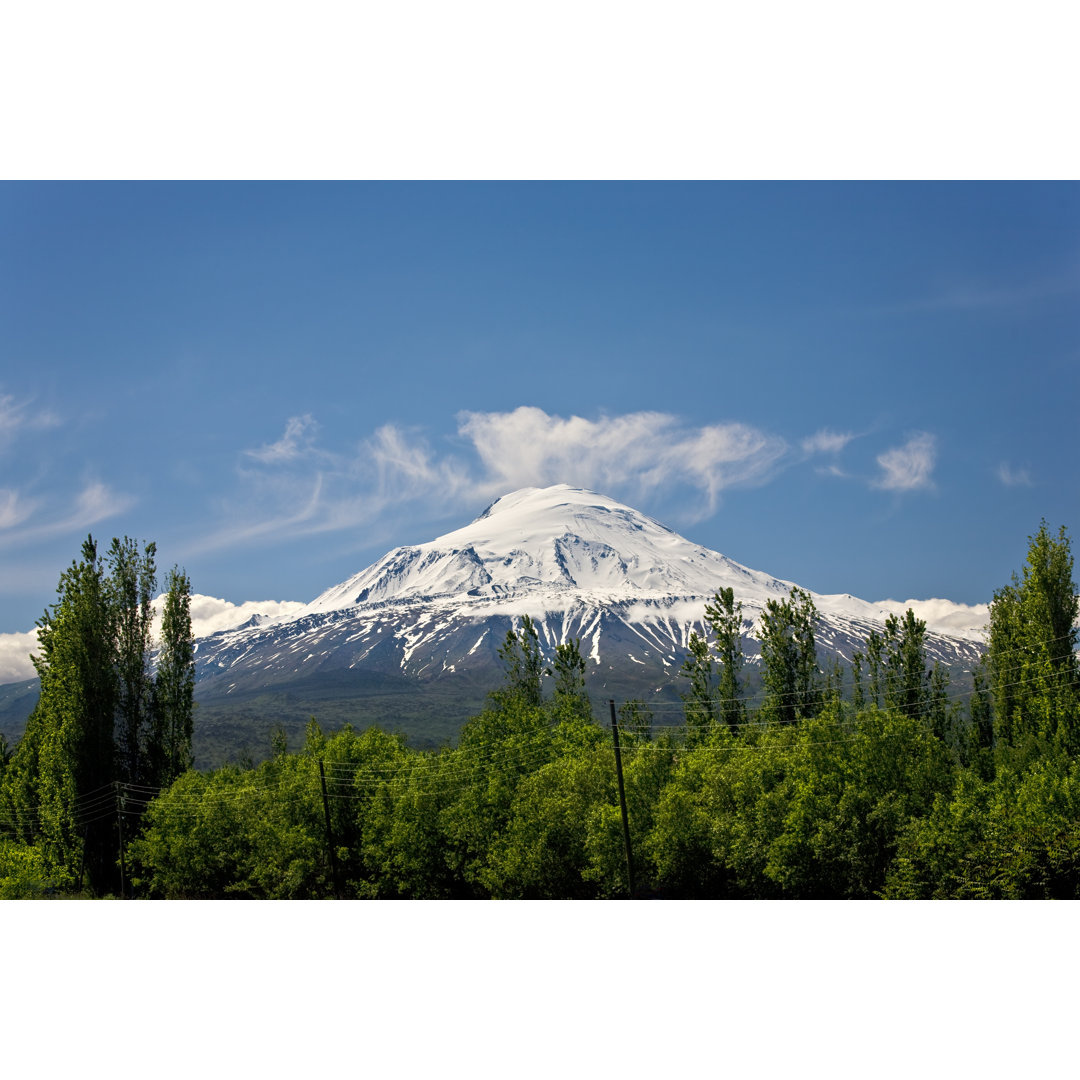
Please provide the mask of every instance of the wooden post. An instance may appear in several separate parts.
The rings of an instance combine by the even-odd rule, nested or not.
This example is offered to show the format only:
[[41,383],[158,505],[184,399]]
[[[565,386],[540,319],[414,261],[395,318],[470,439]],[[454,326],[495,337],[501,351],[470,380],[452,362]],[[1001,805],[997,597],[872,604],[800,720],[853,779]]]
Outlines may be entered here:
[[121,899],[126,899],[125,864],[124,851],[122,797],[120,793],[120,786],[118,782],[116,783],[117,817],[119,840],[120,889]]

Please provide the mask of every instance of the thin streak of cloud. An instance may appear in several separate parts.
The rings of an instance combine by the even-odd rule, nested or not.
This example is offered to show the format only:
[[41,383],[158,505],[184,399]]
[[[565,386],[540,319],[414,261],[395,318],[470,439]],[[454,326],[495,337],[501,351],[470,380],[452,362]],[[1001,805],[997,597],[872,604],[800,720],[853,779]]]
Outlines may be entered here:
[[270,516],[263,516],[253,521],[247,512],[241,521],[226,525],[215,532],[184,545],[188,556],[235,547],[241,544],[259,542],[268,539],[281,539],[321,531],[318,524],[323,482],[323,474],[317,474],[312,488],[299,510],[288,510],[294,503],[295,490],[290,484],[289,491],[276,491],[275,506]]
[[922,432],[913,434],[903,446],[893,448],[879,455],[876,460],[882,472],[873,485],[880,489],[901,492],[933,488],[932,474],[937,458],[937,440],[931,433]]
[[1014,469],[1006,463],[1002,463],[999,467],[997,472],[998,478],[1005,487],[1033,487],[1033,481],[1029,470],[1022,468]]
[[[10,529],[0,535],[0,546],[11,547],[39,542],[68,533],[77,533],[90,528],[97,523],[125,512],[135,504],[136,500],[131,496],[116,492],[107,485],[97,480],[86,485],[76,498],[73,510],[68,514],[60,518],[19,528]],[[23,513],[19,522],[28,520],[31,515]]]
[[853,433],[847,432],[835,432],[829,429],[822,429],[812,436],[803,439],[801,445],[803,452],[810,455],[841,452],[857,436]]
[[24,431],[39,431],[51,429],[59,425],[60,421],[56,414],[48,410],[34,412],[30,411],[29,402],[18,402],[12,395],[0,394],[0,449],[6,448],[12,442]]
[[89,526],[124,512],[134,504],[134,498],[116,492],[101,482],[91,482],[77,497],[75,510],[67,522],[57,523],[57,527],[67,527],[68,522],[72,525]]
[[373,464],[377,474],[376,494],[381,502],[428,496],[436,491],[445,498],[452,498],[475,485],[464,464],[451,456],[437,461],[427,444],[415,435],[410,441],[410,435],[393,424],[385,424],[364,444],[363,451]]
[[259,448],[243,451],[247,457],[264,464],[282,464],[294,461],[311,451],[319,426],[309,413],[287,419],[284,435],[276,442]]
[[20,524],[29,518],[35,510],[36,502],[28,502],[22,498],[19,492],[11,489],[2,489],[0,493],[0,530],[10,529]]
[[1000,285],[972,282],[965,282],[942,287],[933,293],[917,299],[885,306],[876,310],[883,314],[899,314],[924,311],[957,312],[1015,308],[1074,295],[1080,292],[1080,278],[1066,275],[1058,278],[1049,278],[1039,281]]
[[842,479],[850,479],[851,475],[843,470],[835,464],[831,464],[823,467],[818,467],[814,470],[818,475],[825,476],[830,476]]

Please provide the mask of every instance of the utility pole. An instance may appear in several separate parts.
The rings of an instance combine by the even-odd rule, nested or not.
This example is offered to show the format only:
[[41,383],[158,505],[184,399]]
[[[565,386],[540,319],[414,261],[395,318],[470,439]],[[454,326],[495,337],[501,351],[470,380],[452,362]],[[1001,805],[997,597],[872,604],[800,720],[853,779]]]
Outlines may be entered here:
[[609,701],[618,785],[626,858],[629,899],[635,898],[635,888],[630,837],[622,768],[619,738],[614,699]]
[[120,892],[120,899],[126,899],[126,872],[124,854],[123,819],[123,799],[121,795],[119,782],[114,782],[116,790],[117,819],[119,839]]
[[318,762],[320,777],[328,846],[332,879],[336,898],[341,899],[341,895],[336,854],[332,832],[324,767],[321,757]]

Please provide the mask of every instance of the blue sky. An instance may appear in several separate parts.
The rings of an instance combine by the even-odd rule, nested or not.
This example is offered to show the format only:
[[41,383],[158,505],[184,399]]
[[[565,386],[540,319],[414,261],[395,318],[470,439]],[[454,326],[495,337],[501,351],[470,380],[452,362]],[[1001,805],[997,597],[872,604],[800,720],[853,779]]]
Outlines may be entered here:
[[1080,502],[1075,436],[1080,376],[1080,185],[1064,183],[50,183],[6,182],[0,198],[0,632],[30,630],[87,532],[156,540],[160,566],[184,565],[196,591],[234,600],[308,600],[399,544],[416,543],[463,524],[512,487],[563,481],[597,487],[743,563],[823,592],[849,592],[870,600],[940,597],[982,603],[1018,568],[1041,517],[1076,532]]

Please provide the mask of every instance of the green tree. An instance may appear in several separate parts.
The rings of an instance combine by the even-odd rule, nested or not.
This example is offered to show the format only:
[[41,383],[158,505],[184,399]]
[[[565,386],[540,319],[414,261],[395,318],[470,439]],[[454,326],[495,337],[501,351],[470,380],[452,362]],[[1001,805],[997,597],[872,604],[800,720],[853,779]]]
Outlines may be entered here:
[[592,898],[598,894],[597,884],[589,878],[589,836],[598,829],[605,810],[617,803],[614,772],[607,749],[600,749],[564,755],[544,765],[523,778],[515,794],[505,826],[494,841],[484,880],[492,896],[499,898]]
[[443,833],[443,855],[465,897],[488,897],[491,891],[490,863],[498,837],[505,830],[519,786],[527,776],[558,756],[553,728],[546,710],[520,698],[510,698],[501,708],[485,710],[464,724],[457,748],[447,753],[441,775],[455,779],[452,797],[440,816]]
[[717,696],[715,668],[707,640],[692,630],[689,636],[687,654],[678,674],[690,680],[690,689],[681,695],[684,702],[688,741],[692,744],[698,743],[707,737],[717,719]]
[[652,712],[645,703],[637,699],[632,699],[622,703],[618,708],[617,721],[620,732],[624,736],[628,735],[633,743],[651,743],[653,736],[653,727],[654,717]]
[[735,603],[733,588],[721,588],[714,596],[713,601],[706,605],[705,618],[714,635],[714,648],[717,654],[719,670],[719,720],[736,732],[745,718],[745,706],[741,696],[739,673],[744,659],[741,646],[742,626],[742,602]]
[[810,594],[794,586],[789,597],[782,601],[768,600],[762,613],[761,628],[762,681],[766,691],[765,710],[769,717],[782,723],[793,723],[800,717],[813,717],[821,707],[820,674],[817,664],[814,631],[816,609]]
[[545,674],[554,677],[555,681],[552,704],[557,718],[573,718],[587,722],[592,722],[592,709],[585,682],[586,663],[580,652],[580,639],[570,639],[564,643],[557,645],[552,666],[544,670]]
[[[45,856],[72,878],[84,872],[94,893],[115,891],[120,883],[117,862],[122,843],[121,814],[136,824],[132,800],[123,801],[124,785],[154,785],[163,776],[156,763],[168,756],[161,746],[161,695],[151,673],[151,602],[155,584],[155,544],[147,544],[141,553],[134,541],[114,539],[105,558],[99,557],[97,543],[89,536],[82,546],[81,556],[60,577],[57,602],[38,620],[39,651],[33,658],[40,682],[40,697],[2,785],[4,801],[14,810],[24,841],[40,842]],[[190,761],[190,720],[186,734],[187,756],[172,754],[173,760]],[[170,624],[174,629],[183,622],[173,611]]]
[[[40,698],[27,734],[36,753],[36,791],[40,834],[47,857],[75,873],[83,858],[92,888],[99,893],[116,888],[114,822],[99,801],[113,784],[115,760],[114,725],[118,697],[115,660],[114,627],[108,584],[92,537],[82,547],[82,557],[60,576],[57,602],[38,621],[39,652],[33,659],[40,681]],[[80,807],[95,811],[80,813]]]
[[1056,740],[1071,753],[1080,752],[1080,672],[1076,658],[1078,602],[1070,540],[1063,526],[1054,538],[1043,520],[1038,532],[1029,539],[1029,548],[1021,579],[1014,574],[1011,584],[996,592],[991,607],[988,661],[994,706],[995,739],[1009,747],[1033,740]]
[[529,615],[524,615],[520,630],[511,627],[498,651],[505,668],[505,682],[501,689],[493,692],[492,696],[497,704],[503,705],[512,700],[521,700],[525,705],[538,707],[541,703],[542,695],[541,681],[543,668],[537,630]]
[[152,785],[166,785],[192,765],[194,670],[194,643],[190,614],[190,581],[186,574],[174,567],[167,577],[161,627],[161,642],[158,654],[151,748]]
[[106,618],[113,639],[116,705],[115,733],[117,764],[116,779],[133,784],[153,783],[155,779],[149,774],[147,755],[152,738],[153,708],[153,681],[150,674],[151,624],[152,619],[151,604],[156,587],[155,544],[149,542],[141,555],[135,542],[126,536],[123,541],[114,538],[107,554],[106,599]]

